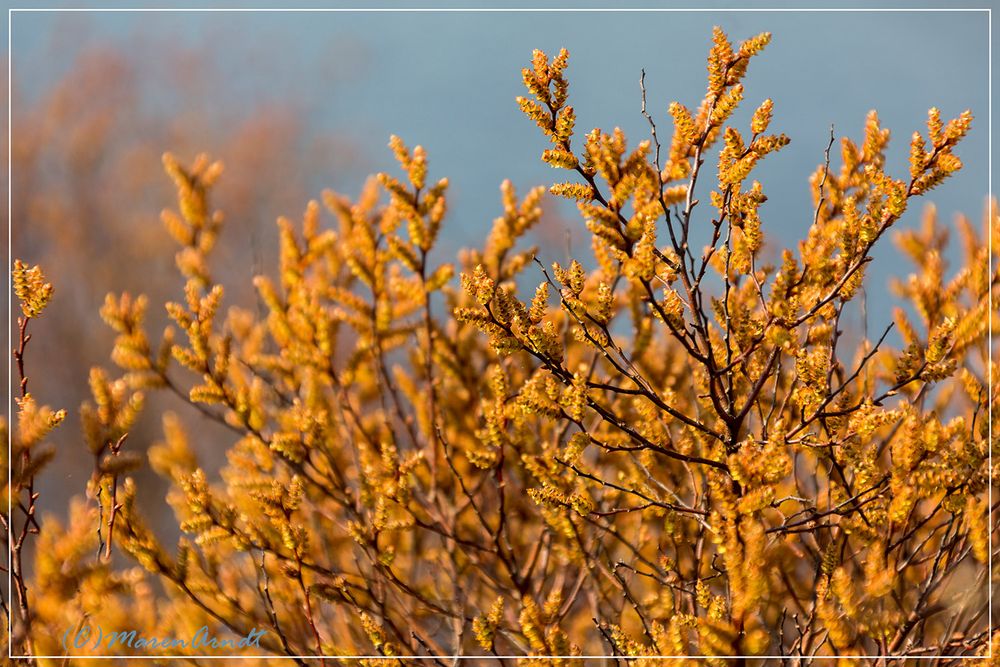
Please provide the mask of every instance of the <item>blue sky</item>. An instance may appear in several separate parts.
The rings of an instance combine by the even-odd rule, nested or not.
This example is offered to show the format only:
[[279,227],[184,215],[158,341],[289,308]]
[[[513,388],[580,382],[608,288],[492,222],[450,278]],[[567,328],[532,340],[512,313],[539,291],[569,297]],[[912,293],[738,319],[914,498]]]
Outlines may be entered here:
[[[960,151],[965,169],[931,195],[945,221],[962,211],[979,221],[987,193],[988,24],[986,12],[712,12],[404,12],[212,13],[174,12],[54,13],[14,12],[13,72],[23,94],[30,95],[68,70],[79,51],[94,43],[115,45],[132,55],[141,75],[143,63],[155,63],[164,40],[185,44],[211,43],[227,84],[184,99],[164,101],[188,110],[224,106],[237,116],[250,100],[295,98],[313,133],[346,135],[364,149],[352,169],[319,169],[310,188],[317,196],[323,186],[354,193],[364,173],[395,168],[385,144],[391,133],[428,149],[432,176],[449,176],[453,187],[447,251],[482,240],[499,208],[498,184],[508,177],[521,189],[562,177],[537,159],[545,144],[536,127],[520,115],[513,98],[522,93],[519,72],[535,47],[552,53],[564,46],[570,50],[571,102],[578,112],[578,131],[621,126],[633,143],[649,135],[640,111],[639,72],[645,67],[650,110],[669,134],[668,102],[674,99],[695,107],[705,88],[705,60],[713,24],[721,25],[735,41],[769,29],[774,41],[751,65],[742,112],[735,119],[745,126],[754,107],[767,96],[775,100],[774,128],[792,137],[791,146],[767,159],[757,174],[770,198],[761,213],[770,243],[786,246],[802,238],[812,217],[807,177],[821,160],[832,123],[838,136],[860,137],[866,111],[877,107],[884,126],[893,130],[888,169],[899,176],[905,175],[909,134],[924,127],[927,108],[937,105],[948,118],[969,107],[978,120]],[[870,270],[869,297],[876,307],[888,304],[887,279],[903,268],[888,248],[883,248]],[[586,232],[570,207],[564,211],[576,248],[585,253]],[[915,224],[924,201],[918,201],[905,222]],[[80,40],[66,40],[77,30]]]

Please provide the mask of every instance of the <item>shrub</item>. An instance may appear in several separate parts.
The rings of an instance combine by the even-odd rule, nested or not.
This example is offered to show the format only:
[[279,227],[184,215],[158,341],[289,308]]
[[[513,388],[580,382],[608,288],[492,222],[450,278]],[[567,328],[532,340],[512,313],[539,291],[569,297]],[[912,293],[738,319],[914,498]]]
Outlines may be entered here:
[[[190,637],[202,626],[242,636],[262,627],[261,653],[273,655],[713,656],[713,665],[735,656],[983,655],[987,650],[989,419],[988,295],[999,280],[982,238],[963,220],[964,264],[951,275],[943,258],[948,235],[930,208],[919,231],[896,231],[895,242],[916,267],[899,285],[895,322],[902,348],[848,329],[874,248],[918,198],[962,167],[954,150],[971,125],[968,111],[947,123],[931,108],[925,134],[912,134],[909,174],[897,179],[884,171],[889,132],[869,113],[861,142],[842,139],[840,168],[831,167],[830,149],[811,179],[815,209],[806,237],[772,266],[762,261],[764,186],[751,178],[758,163],[790,141],[769,131],[773,102],[760,103],[746,132],[730,124],[749,62],[771,39],[767,32],[735,46],[716,28],[708,63],[708,90],[697,111],[673,102],[670,141],[643,107],[652,135],[630,149],[621,130],[576,135],[565,75],[569,55],[535,52],[518,105],[550,141],[541,159],[569,175],[549,191],[576,201],[592,239],[593,261],[547,264],[522,240],[542,216],[542,187],[519,196],[508,181],[501,186],[502,210],[483,246],[443,265],[431,259],[447,210],[448,181],[431,179],[425,150],[390,141],[403,176],[378,174],[355,200],[327,192],[323,204],[336,223],[328,227],[318,202],[310,202],[300,225],[281,218],[278,277],[256,276],[261,312],[223,305],[209,259],[224,221],[209,200],[223,167],[201,156],[189,169],[167,154],[163,164],[178,189],[178,208],[161,216],[176,245],[184,297],[165,306],[173,323],[155,340],[145,328],[146,298],[109,294],[101,315],[118,336],[111,358],[123,374],[91,371],[92,401],[82,407],[85,437],[96,464],[84,499],[73,503],[68,524],[43,520],[32,579],[24,574],[19,543],[35,528],[33,479],[47,455],[37,447],[64,414],[39,407],[23,382],[12,457],[15,516],[9,522],[16,594],[14,648],[42,655],[62,655],[64,632],[86,625],[153,636]],[[148,449],[148,464],[169,481],[181,540],[168,547],[143,517],[130,471],[146,463],[127,435],[152,391],[174,392],[195,412],[230,429],[226,464],[216,476],[199,465],[200,442],[178,414],[163,414],[163,440]],[[39,271],[17,264],[14,275],[25,328],[52,293]],[[148,653],[148,649],[121,646],[73,652]]]

